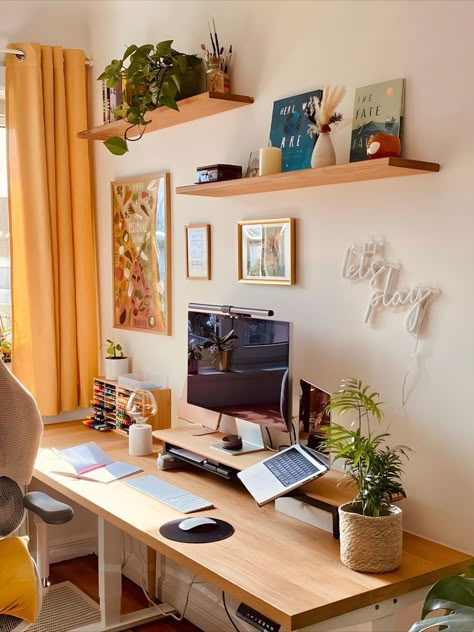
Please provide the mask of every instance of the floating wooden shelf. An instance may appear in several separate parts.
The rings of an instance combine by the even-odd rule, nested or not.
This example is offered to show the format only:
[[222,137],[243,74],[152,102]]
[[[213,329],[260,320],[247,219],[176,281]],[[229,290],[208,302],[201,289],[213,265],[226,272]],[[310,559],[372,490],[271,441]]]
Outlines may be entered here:
[[224,197],[300,188],[388,178],[436,172],[440,170],[440,165],[435,163],[397,158],[381,158],[320,168],[289,171],[272,175],[177,187],[176,192],[181,194],[211,197]]
[[[254,97],[231,94],[227,94],[212,92],[207,92],[178,101],[179,112],[167,107],[160,107],[149,112],[145,118],[152,120],[146,127],[145,132],[151,132],[230,110],[250,104],[254,102]],[[104,140],[113,136],[122,136],[131,123],[129,123],[121,119],[87,130],[78,133],[79,138],[91,140]]]

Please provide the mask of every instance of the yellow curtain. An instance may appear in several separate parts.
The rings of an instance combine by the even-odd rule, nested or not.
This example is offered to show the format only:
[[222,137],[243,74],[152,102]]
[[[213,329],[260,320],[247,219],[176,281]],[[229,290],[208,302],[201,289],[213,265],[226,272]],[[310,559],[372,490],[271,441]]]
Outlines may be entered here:
[[90,404],[93,375],[97,374],[98,344],[94,220],[88,142],[77,138],[77,132],[87,128],[87,73],[85,52],[35,44],[13,43],[8,47],[24,50],[26,56],[23,61],[10,54],[6,56],[6,118],[8,145],[13,343],[12,366],[14,373],[35,397],[44,416]]

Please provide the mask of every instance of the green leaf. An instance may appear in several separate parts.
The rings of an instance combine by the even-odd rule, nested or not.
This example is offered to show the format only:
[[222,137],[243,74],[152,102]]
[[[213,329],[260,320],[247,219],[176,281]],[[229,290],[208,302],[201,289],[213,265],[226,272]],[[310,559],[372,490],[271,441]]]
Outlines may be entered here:
[[179,108],[174,98],[164,95],[159,97],[159,103],[174,110],[179,111]]
[[113,137],[106,139],[103,143],[112,154],[117,155],[122,155],[128,152],[128,148],[127,143],[124,138],[118,137]]
[[[474,628],[474,566],[470,565],[464,576],[453,576],[445,577],[437,581],[430,590],[425,600],[422,613],[423,620],[418,621],[413,624],[409,632],[422,632],[429,629],[433,629],[434,625],[439,625],[441,630],[445,630],[449,632],[472,632]],[[426,618],[431,613],[437,610],[446,610],[447,614]]]
[[138,47],[136,45],[132,45],[127,48],[123,57],[123,61],[125,61],[132,53],[136,51]]

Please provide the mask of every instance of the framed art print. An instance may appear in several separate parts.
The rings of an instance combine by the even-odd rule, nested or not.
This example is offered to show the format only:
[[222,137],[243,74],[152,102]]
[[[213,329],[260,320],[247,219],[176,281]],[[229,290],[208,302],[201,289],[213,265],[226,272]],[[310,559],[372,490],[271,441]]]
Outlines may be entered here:
[[295,283],[295,220],[291,218],[280,219],[243,221],[238,221],[238,277],[240,282],[257,283],[269,283],[290,285]]
[[121,179],[111,182],[113,229],[112,233],[113,249],[114,327],[144,331],[167,335],[171,334],[170,206],[169,173],[163,173]]
[[186,278],[197,280],[210,280],[211,276],[210,241],[210,224],[185,225],[186,253]]

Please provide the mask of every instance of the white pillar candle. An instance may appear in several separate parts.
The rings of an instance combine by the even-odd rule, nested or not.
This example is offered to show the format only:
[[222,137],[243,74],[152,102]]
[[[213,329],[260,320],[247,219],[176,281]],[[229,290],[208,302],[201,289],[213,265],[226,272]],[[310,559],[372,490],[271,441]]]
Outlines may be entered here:
[[269,175],[281,172],[282,158],[282,152],[281,148],[273,147],[267,147],[259,149],[259,176]]

